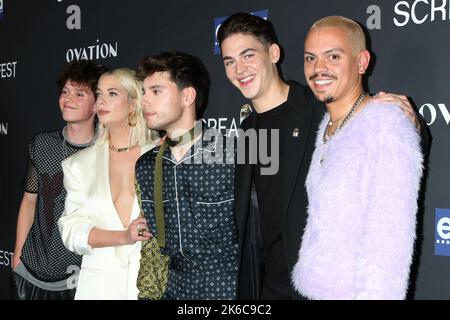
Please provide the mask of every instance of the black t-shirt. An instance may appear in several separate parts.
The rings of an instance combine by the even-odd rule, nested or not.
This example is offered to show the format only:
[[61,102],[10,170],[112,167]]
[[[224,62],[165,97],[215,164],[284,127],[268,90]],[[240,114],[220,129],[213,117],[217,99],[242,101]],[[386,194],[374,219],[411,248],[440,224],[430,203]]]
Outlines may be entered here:
[[[259,153],[257,164],[253,166],[253,174],[256,190],[260,215],[261,248],[262,264],[262,286],[261,299],[292,299],[292,291],[283,242],[283,233],[282,226],[283,216],[280,190],[282,185],[282,177],[281,172],[282,168],[278,168],[277,174],[267,175],[262,174],[261,168],[270,167],[274,163],[265,165],[261,164],[261,158]],[[258,134],[258,150],[261,152],[260,148],[263,129],[266,133],[267,151],[269,158],[278,157],[280,160],[280,154],[274,154],[271,136],[274,130],[278,130],[278,137],[282,136],[280,132],[290,115],[289,108],[285,102],[277,107],[263,113],[256,114],[256,127]],[[276,143],[280,146],[279,139],[275,139]]]

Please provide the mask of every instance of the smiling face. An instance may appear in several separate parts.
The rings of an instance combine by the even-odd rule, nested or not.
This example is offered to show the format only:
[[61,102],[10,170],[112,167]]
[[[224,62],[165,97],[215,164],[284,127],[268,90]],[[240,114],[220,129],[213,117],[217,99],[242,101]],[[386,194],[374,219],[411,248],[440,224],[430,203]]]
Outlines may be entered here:
[[69,80],[66,81],[66,82],[61,91],[59,99],[59,104],[63,119],[69,123],[78,123],[88,121],[93,121],[94,115],[95,98],[94,94],[88,86],[78,84]]
[[278,77],[278,72],[276,68],[276,64],[280,57],[280,51],[278,45],[274,44],[270,45],[263,43],[254,36],[240,33],[236,33],[226,38],[222,43],[221,47],[223,60],[227,77],[233,85],[241,91],[245,98],[255,101],[263,98],[269,91],[270,87]]
[[304,64],[305,79],[319,101],[329,103],[346,98],[346,97],[362,90],[361,78],[367,67],[370,59],[370,55],[366,49],[356,54],[348,35],[342,28],[332,27],[317,27],[311,29],[307,36],[305,43]]
[[97,88],[97,99],[96,108],[98,117],[101,124],[109,128],[116,127],[128,126],[128,116],[135,106],[132,98],[130,102],[128,93],[118,80],[114,75],[104,75],[99,80]]

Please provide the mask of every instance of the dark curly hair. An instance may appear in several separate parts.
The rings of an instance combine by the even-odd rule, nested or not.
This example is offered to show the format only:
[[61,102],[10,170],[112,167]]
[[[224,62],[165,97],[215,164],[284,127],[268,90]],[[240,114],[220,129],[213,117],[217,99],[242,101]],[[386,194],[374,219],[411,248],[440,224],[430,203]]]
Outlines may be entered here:
[[56,83],[60,93],[65,84],[68,80],[72,81],[80,85],[83,85],[87,87],[95,94],[98,80],[101,75],[109,69],[106,67],[93,61],[89,60],[75,60],[66,65],[61,72],[58,77]]

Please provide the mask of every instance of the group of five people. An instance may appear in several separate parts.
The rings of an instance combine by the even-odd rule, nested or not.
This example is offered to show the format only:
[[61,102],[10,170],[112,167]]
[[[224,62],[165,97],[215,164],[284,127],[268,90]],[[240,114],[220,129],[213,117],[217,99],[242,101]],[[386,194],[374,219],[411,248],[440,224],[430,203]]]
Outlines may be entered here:
[[[422,162],[429,145],[425,127],[405,97],[381,93],[373,97],[364,91],[363,78],[370,61],[362,28],[355,21],[339,16],[330,16],[317,21],[310,29],[305,40],[304,69],[307,86],[282,79],[278,71],[281,49],[270,21],[245,13],[236,13],[223,22],[218,34],[226,76],[253,105],[245,113],[237,146],[229,143],[222,133],[202,125],[200,120],[207,105],[210,81],[203,63],[196,57],[176,51],[145,57],[135,72],[125,68],[107,71],[91,62],[81,61],[68,64],[60,79],[60,109],[67,124],[63,131],[37,134],[30,144],[30,161],[25,192],[19,212],[14,263],[17,297],[27,299],[138,299],[136,280],[149,260],[141,258],[141,243],[153,242],[169,260],[167,282],[161,299],[405,299],[415,237],[417,200],[422,174]],[[279,165],[275,173],[267,174],[267,161],[248,139],[253,132],[258,140],[266,132],[277,138],[263,147],[278,156]],[[94,112],[98,117],[98,131],[94,126]],[[244,162],[236,160],[244,150]]]

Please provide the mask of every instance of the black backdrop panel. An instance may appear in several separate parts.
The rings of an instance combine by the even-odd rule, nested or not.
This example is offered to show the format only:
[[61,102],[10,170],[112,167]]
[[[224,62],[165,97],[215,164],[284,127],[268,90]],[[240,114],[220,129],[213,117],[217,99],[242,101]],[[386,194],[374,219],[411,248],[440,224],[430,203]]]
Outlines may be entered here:
[[[304,82],[302,61],[303,41],[308,28],[315,20],[328,15],[343,15],[354,19],[369,28],[370,46],[374,53],[374,69],[368,81],[371,92],[382,90],[401,93],[410,96],[427,121],[433,138],[428,174],[419,221],[417,256],[413,266],[410,299],[450,299],[450,293],[450,255],[449,210],[439,210],[450,208],[450,136],[450,69],[447,63],[450,50],[450,1],[442,0],[431,1],[417,0],[398,1],[364,0],[333,1],[329,0],[232,1],[154,1],[138,0],[122,1],[114,0],[44,1],[0,0],[0,216],[0,298],[9,299],[12,253],[14,249],[16,218],[23,191],[27,141],[37,132],[62,127],[57,101],[56,76],[67,61],[76,58],[93,58],[110,67],[124,66],[134,68],[145,54],[154,54],[164,50],[178,49],[201,57],[210,72],[212,83],[210,103],[205,116],[209,124],[232,129],[238,122],[240,106],[246,102],[240,94],[226,79],[220,55],[214,54],[215,19],[227,16],[237,11],[253,12],[267,10],[268,16],[275,26],[285,54],[282,70],[285,78]],[[438,245],[445,248],[435,255],[435,249]]]

